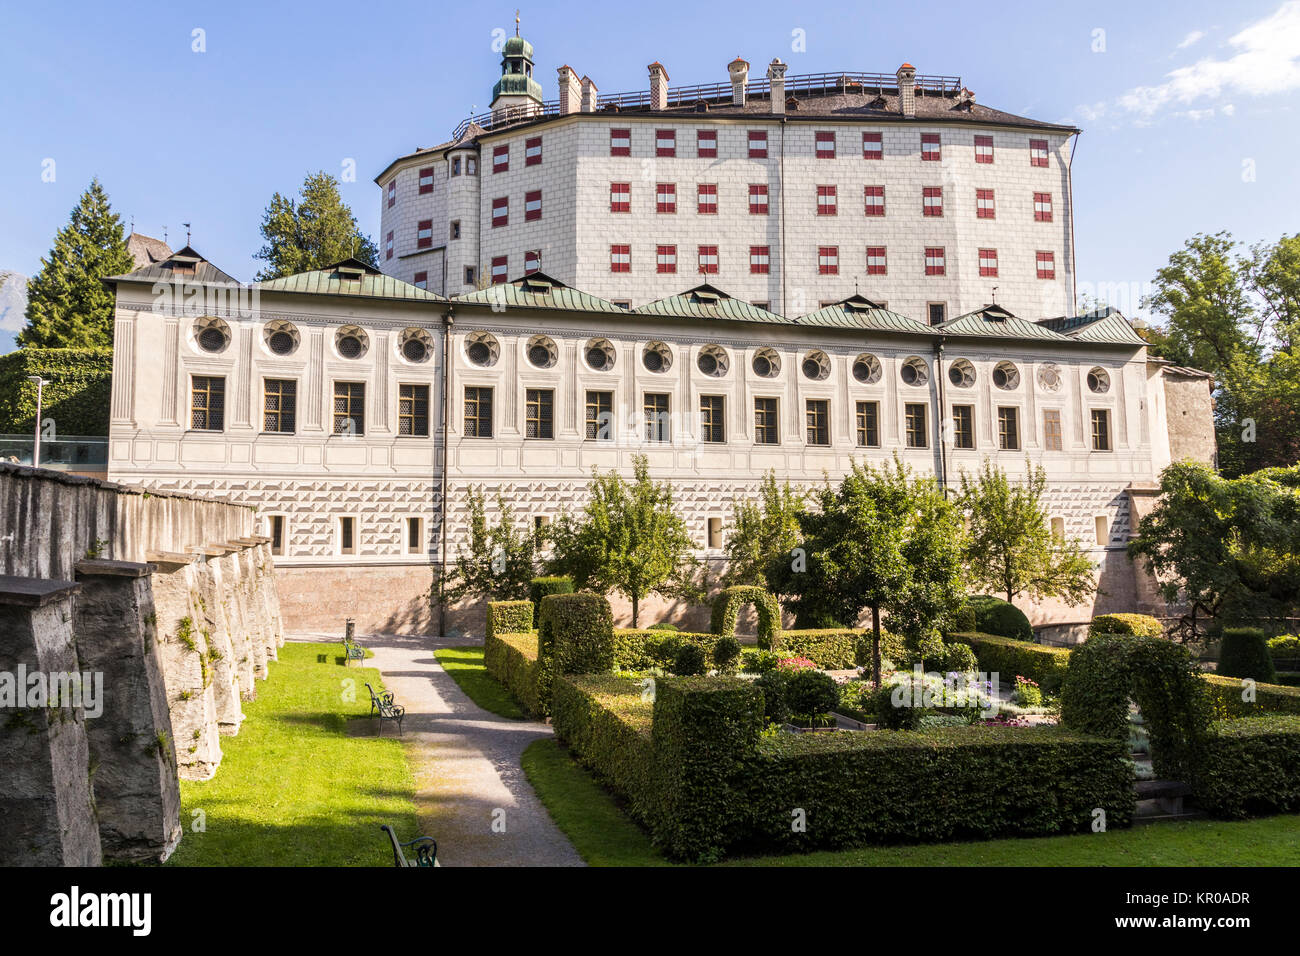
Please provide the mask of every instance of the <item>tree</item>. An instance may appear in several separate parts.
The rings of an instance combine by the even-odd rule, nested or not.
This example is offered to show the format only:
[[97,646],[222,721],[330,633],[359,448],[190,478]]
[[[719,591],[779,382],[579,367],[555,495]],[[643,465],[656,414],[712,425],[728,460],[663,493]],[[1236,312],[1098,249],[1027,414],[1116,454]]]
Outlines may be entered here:
[[962,527],[959,514],[931,478],[915,478],[897,458],[892,465],[876,469],[856,463],[837,487],[828,483],[814,495],[817,506],[799,516],[802,555],[774,560],[767,571],[773,590],[791,596],[790,602],[799,619],[831,618],[843,625],[852,625],[866,608],[872,612],[872,677],[879,685],[881,614],[888,614],[891,629],[915,642],[937,626],[957,607],[964,592],[961,571]]
[[727,564],[724,585],[751,585],[768,588],[767,569],[776,559],[790,560],[792,551],[799,544],[799,518],[805,507],[806,493],[795,491],[788,482],[778,486],[774,471],[768,471],[762,482],[758,501],[740,500],[733,504],[733,526],[724,549]]
[[350,209],[342,200],[334,177],[322,171],[306,176],[298,201],[276,192],[264,214],[260,232],[266,242],[254,256],[269,263],[256,277],[259,281],[322,268],[351,257],[375,267],[378,263],[378,252],[372,241],[358,229],[357,222]]
[[1041,502],[1046,483],[1044,468],[1027,465],[1029,474],[1025,483],[1012,483],[1002,470],[987,460],[974,480],[962,473],[959,506],[966,512],[969,523],[964,552],[965,565],[972,584],[983,591],[1002,593],[1009,604],[1021,593],[1033,599],[1060,597],[1073,607],[1096,591],[1093,566],[1077,540],[1056,540],[1050,531],[1048,515]]
[[497,501],[499,516],[495,526],[490,526],[486,516],[485,497],[481,489],[470,488],[465,498],[469,512],[469,540],[467,549],[458,549],[454,570],[443,589],[445,600],[453,602],[469,596],[491,600],[523,600],[528,598],[529,583],[536,573],[538,541],[529,528],[516,528],[512,509],[498,494]]
[[675,512],[671,484],[651,481],[646,455],[634,455],[634,478],[629,484],[614,470],[602,474],[596,469],[588,489],[589,500],[579,520],[564,512],[556,522],[552,533],[553,551],[550,573],[572,576],[576,587],[623,593],[631,602],[633,627],[639,626],[639,603],[651,593],[692,598],[700,593],[694,579],[700,567],[692,553],[695,546],[681,517]]
[[1284,617],[1300,605],[1300,466],[1265,471],[1238,479],[1225,479],[1199,463],[1174,463],[1161,474],[1160,496],[1155,507],[1141,522],[1128,550],[1133,557],[1145,559],[1166,601],[1187,606],[1180,630],[1194,635],[1198,617],[1213,617],[1223,624]]
[[120,218],[113,212],[107,195],[98,179],[94,179],[70,214],[69,222],[57,232],[51,252],[41,260],[41,270],[28,281],[27,325],[18,336],[19,344],[26,347],[59,348],[80,348],[113,346],[114,293],[100,282],[103,277],[127,273],[133,270],[133,258],[127,248]]

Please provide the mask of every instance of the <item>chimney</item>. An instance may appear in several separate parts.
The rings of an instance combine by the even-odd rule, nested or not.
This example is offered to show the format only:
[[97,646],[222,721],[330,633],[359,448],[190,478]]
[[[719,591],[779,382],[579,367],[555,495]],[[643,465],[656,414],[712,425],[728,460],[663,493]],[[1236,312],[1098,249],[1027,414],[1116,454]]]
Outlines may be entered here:
[[650,85],[650,110],[655,111],[662,111],[667,109],[668,101],[668,85],[669,78],[665,68],[660,62],[656,61],[648,66]]
[[900,111],[904,117],[915,118],[915,82],[916,72],[914,67],[908,62],[901,65],[896,74],[898,83]]
[[774,58],[767,71],[767,76],[770,86],[770,96],[771,112],[775,114],[784,114],[786,105],[785,96],[785,75],[787,67],[779,58]]
[[738,56],[735,60],[728,64],[728,71],[730,75],[733,93],[733,106],[744,107],[746,100],[746,86],[748,74],[749,63]]
[[581,81],[581,111],[588,113],[595,112],[597,107],[598,91],[596,86],[590,77],[584,75]]
[[578,112],[581,107],[582,86],[576,74],[567,64],[558,69],[559,91],[559,112],[564,115]]

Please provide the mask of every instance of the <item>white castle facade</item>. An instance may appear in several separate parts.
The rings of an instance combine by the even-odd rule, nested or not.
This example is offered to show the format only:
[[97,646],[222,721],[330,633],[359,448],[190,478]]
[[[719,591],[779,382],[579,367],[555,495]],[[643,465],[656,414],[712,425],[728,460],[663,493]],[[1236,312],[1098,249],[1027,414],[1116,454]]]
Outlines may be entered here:
[[[542,103],[527,43],[511,38],[490,115],[465,123],[452,143],[399,158],[381,174],[380,271],[354,261],[244,287],[190,249],[118,278],[109,478],[253,503],[274,544],[288,626],[333,629],[348,615],[364,628],[437,630],[440,616],[429,595],[436,568],[465,544],[465,490],[479,486],[534,526],[581,505],[592,468],[630,470],[632,456],[645,453],[655,478],[670,479],[703,556],[720,558],[735,500],[752,495],[766,472],[806,487],[845,472],[853,459],[882,463],[895,456],[950,486],[989,458],[1015,476],[1042,465],[1054,531],[1092,547],[1103,589],[1098,608],[1159,610],[1123,548],[1166,463],[1214,456],[1207,377],[1149,359],[1142,341],[1116,312],[1074,316],[1068,130],[983,108],[952,78],[921,78],[907,65],[889,80],[864,74],[787,78],[778,62],[757,85],[737,60],[720,88],[669,89],[663,65],[651,64],[649,94],[601,98],[591,81],[561,67],[559,101]],[[1094,609],[1028,608],[1040,622],[1082,620]]]

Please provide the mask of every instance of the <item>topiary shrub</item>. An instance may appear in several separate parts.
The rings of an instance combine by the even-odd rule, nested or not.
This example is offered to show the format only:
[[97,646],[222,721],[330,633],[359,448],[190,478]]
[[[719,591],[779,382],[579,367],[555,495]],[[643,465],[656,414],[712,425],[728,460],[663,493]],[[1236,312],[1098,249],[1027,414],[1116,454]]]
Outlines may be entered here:
[[674,675],[686,677],[703,675],[706,671],[706,657],[702,648],[697,644],[683,641],[678,646],[675,653],[671,669]]
[[968,598],[967,605],[974,612],[976,624],[975,630],[979,632],[1029,642],[1033,642],[1033,630],[1026,615],[1012,604],[994,596],[986,595],[978,595]]
[[774,596],[764,589],[756,586],[733,586],[721,589],[713,601],[710,631],[720,636],[734,636],[740,609],[746,604],[754,604],[757,614],[757,644],[760,649],[771,649],[781,630],[781,609]]
[[699,645],[707,660],[711,660],[714,646],[719,638],[714,634],[646,629],[618,629],[614,630],[615,663],[617,667],[629,670],[643,670],[655,668],[671,670],[679,648],[684,642]]
[[680,628],[676,625],[669,622],[661,622],[648,626],[646,630],[670,632],[675,633],[679,632]]
[[832,629],[828,630],[789,630],[780,632],[772,649],[783,657],[799,656],[809,658],[820,668],[834,670],[849,669],[858,665],[858,648],[864,632],[847,629]]
[[974,632],[978,630],[977,618],[974,607],[969,603],[964,603],[954,615],[953,630],[959,632]]
[[939,670],[948,673],[967,673],[979,670],[979,663],[975,653],[971,646],[964,643],[956,642],[944,645],[944,650],[940,659]]
[[1276,672],[1264,632],[1257,628],[1224,628],[1216,674],[1226,677],[1248,678],[1267,683],[1275,680]]
[[817,670],[800,670],[789,673],[789,679],[785,688],[785,701],[791,713],[798,717],[808,718],[823,715],[835,709],[839,702],[839,687],[829,675]]
[[541,576],[531,579],[528,591],[530,601],[534,607],[534,620],[539,620],[540,604],[543,598],[552,594],[562,594],[573,593],[575,589],[572,579],[566,576]]
[[930,631],[915,639],[907,640],[906,645],[907,649],[906,660],[908,664],[921,664],[923,671],[941,670],[946,651],[946,647],[938,632]]
[[776,670],[780,660],[780,655],[775,652],[760,650],[749,656],[745,670],[753,673],[764,674]]
[[1300,715],[1300,687],[1272,684],[1206,673],[1202,677],[1211,699],[1216,719],[1224,719],[1272,714],[1287,714]]
[[786,692],[793,672],[774,668],[764,672],[753,682],[763,695],[763,715],[766,722],[779,724],[789,720],[790,710],[786,696]]
[[1268,650],[1277,671],[1291,671],[1300,670],[1300,638],[1295,635],[1284,635],[1267,640]]
[[728,675],[735,673],[742,655],[742,647],[738,639],[733,636],[723,636],[718,638],[714,645],[712,655],[713,662],[720,673]]
[[1144,637],[1162,637],[1163,627],[1157,619],[1148,615],[1133,613],[1116,613],[1096,616],[1092,619],[1089,630],[1089,637],[1107,633],[1120,634],[1131,634]]
[[919,727],[921,720],[926,714],[926,708],[911,705],[912,698],[907,692],[907,688],[915,684],[912,675],[908,674],[889,682],[882,682],[881,686],[872,691],[869,700],[878,727],[890,730],[913,730]]
[[548,714],[554,678],[561,674],[596,674],[610,672],[615,662],[612,613],[608,600],[602,595],[587,593],[546,595],[541,601],[538,628],[538,697]]
[[1190,782],[1199,805],[1217,817],[1241,818],[1251,813],[1273,813],[1290,812],[1300,808],[1300,716],[1289,715],[1232,719],[1215,723],[1199,755]]
[[534,621],[534,607],[531,601],[499,601],[488,603],[486,618],[486,636],[490,637],[495,635],[511,633],[527,633],[533,631]]
[[1030,677],[1038,683],[1045,693],[1054,694],[1061,689],[1071,654],[1070,650],[1029,643],[1019,640],[999,636],[975,633],[977,634],[951,634],[954,641],[970,644],[975,654],[981,671],[991,674],[996,673],[1009,682],[1016,674]]

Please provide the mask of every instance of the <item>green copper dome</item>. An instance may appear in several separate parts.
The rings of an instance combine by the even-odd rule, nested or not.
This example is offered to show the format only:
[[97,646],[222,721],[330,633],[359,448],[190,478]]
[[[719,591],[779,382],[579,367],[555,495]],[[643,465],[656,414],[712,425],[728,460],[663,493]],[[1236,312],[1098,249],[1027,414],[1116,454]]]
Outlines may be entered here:
[[533,48],[531,44],[520,36],[516,35],[508,38],[504,44],[503,53],[504,57],[521,56],[531,61],[533,57]]
[[503,46],[501,66],[502,75],[493,88],[492,98],[494,102],[502,96],[526,96],[540,103],[543,99],[543,91],[541,85],[533,77],[533,46],[517,34],[508,38]]

